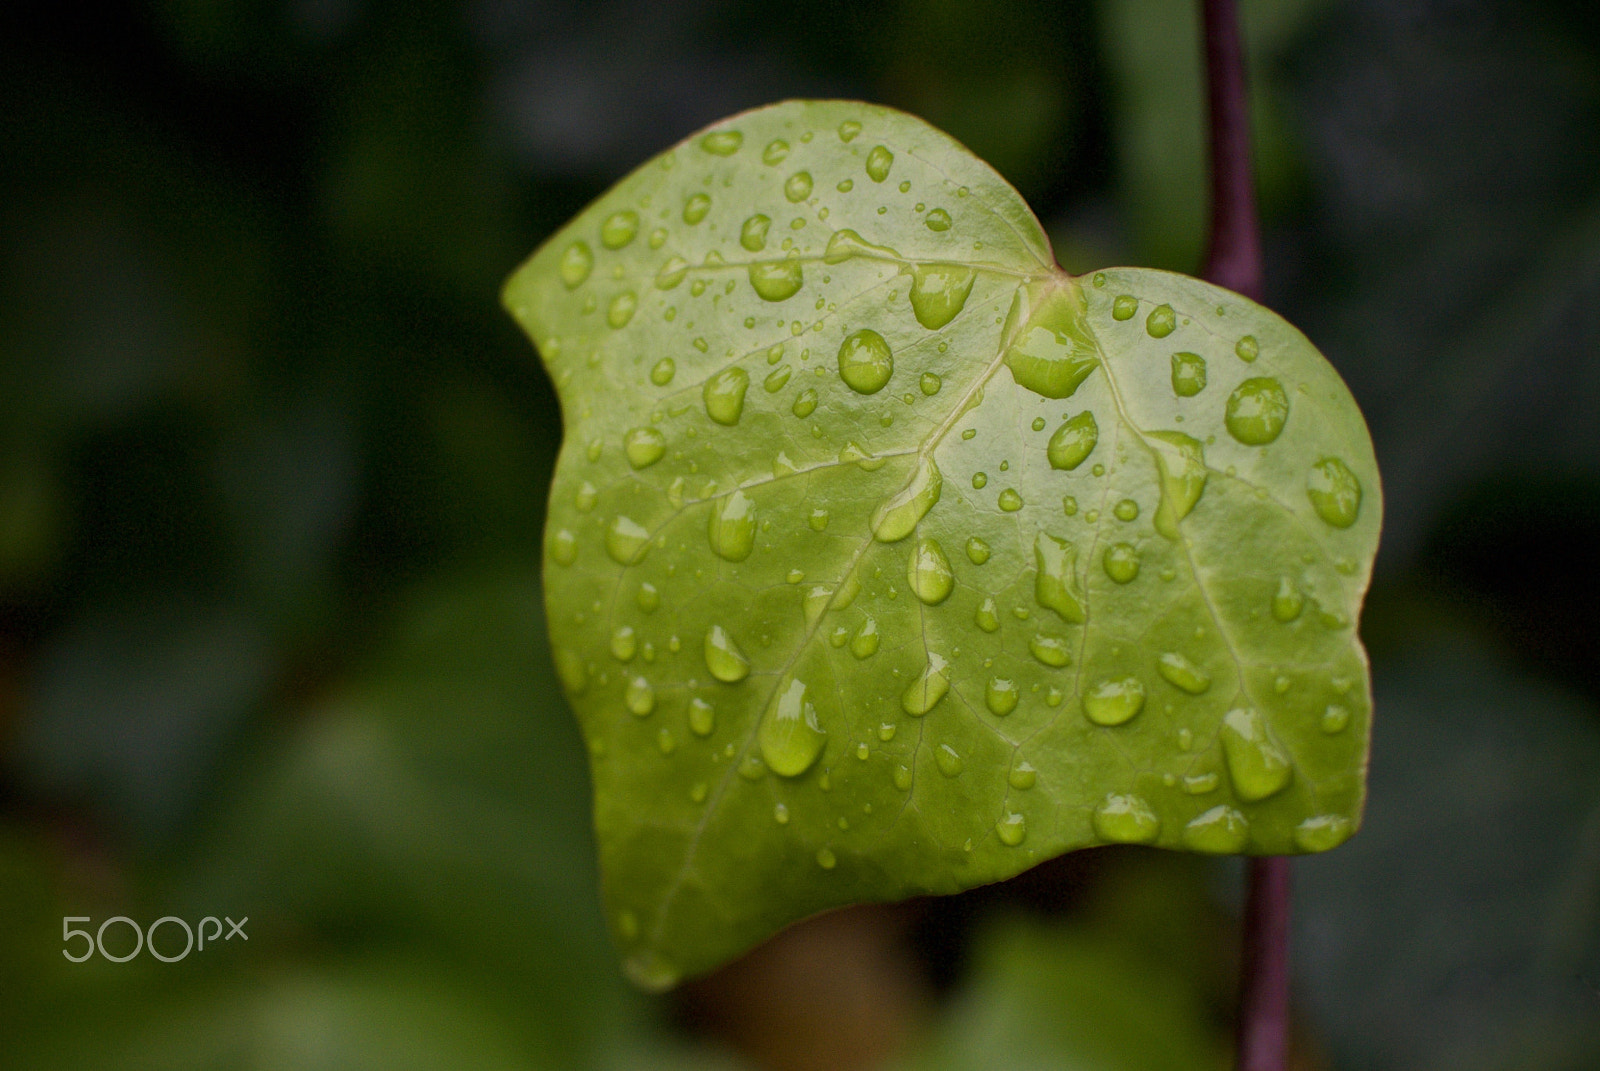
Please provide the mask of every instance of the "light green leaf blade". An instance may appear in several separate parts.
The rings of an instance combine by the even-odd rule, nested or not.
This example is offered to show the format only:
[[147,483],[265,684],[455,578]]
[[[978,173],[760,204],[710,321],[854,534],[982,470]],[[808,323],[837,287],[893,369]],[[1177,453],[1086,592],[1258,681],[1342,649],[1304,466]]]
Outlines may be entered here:
[[1360,822],[1370,705],[1365,656],[1354,630],[1380,528],[1379,478],[1364,423],[1338,376],[1295,328],[1240,296],[1170,273],[1120,268],[1073,280],[1054,267],[1043,233],[1020,196],[960,146],[912,116],[853,102],[790,102],[733,117],[638,169],[551,239],[506,284],[505,303],[538,345],[561,396],[566,434],[550,498],[546,592],[556,661],[590,746],[608,918],[635,980],[656,987],[711,968],[793,920],[837,904],[955,891],[1006,877],[1064,851],[1117,840],[1215,852],[1287,853],[1334,847]]

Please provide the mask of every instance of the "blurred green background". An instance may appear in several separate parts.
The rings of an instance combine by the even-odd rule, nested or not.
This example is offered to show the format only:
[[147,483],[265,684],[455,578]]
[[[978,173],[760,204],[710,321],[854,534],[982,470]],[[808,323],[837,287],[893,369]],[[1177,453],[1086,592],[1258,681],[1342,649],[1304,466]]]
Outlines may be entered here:
[[[1202,239],[1205,174],[1193,0],[904,0],[898,3],[603,0],[156,0],[95,6],[14,2],[0,12],[0,1067],[30,1068],[1137,1069],[1226,1066],[1240,866],[1139,850],[1087,851],[970,895],[815,919],[676,996],[647,1000],[622,983],[598,918],[583,752],[548,665],[538,581],[544,490],[560,435],[551,386],[496,301],[500,280],[547,234],[624,172],[707,121],[788,96],[855,96],[919,112],[994,163],[1038,209],[1068,269],[1130,263],[1195,271]],[[1344,849],[1296,864],[1296,1067],[1572,1071],[1600,1066],[1600,22],[1589,0],[1246,0],[1270,301],[1328,353],[1368,414],[1385,476],[1388,525],[1366,622],[1378,711],[1367,828]],[[171,963],[63,959],[61,919],[249,917],[246,933]],[[114,956],[134,946],[120,922],[104,933]]]

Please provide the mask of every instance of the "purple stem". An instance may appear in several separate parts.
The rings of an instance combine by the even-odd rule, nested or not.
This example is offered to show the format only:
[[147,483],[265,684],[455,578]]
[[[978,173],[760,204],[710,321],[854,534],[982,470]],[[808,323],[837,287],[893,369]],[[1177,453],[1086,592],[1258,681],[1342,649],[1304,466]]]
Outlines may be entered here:
[[[1261,247],[1252,176],[1244,61],[1235,0],[1201,0],[1208,90],[1212,212],[1210,241],[1203,271],[1208,280],[1260,302],[1264,295]],[[1241,965],[1236,1071],[1285,1071],[1288,1056],[1289,990],[1288,948],[1290,908],[1290,860],[1286,857],[1257,857],[1250,860]]]

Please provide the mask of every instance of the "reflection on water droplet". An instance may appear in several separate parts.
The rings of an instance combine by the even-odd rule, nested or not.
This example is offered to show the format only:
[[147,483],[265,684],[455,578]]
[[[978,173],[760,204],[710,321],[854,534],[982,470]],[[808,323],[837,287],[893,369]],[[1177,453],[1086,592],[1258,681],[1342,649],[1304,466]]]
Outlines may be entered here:
[[792,203],[798,203],[810,196],[813,186],[812,178],[808,172],[802,171],[790,176],[785,182],[784,191],[786,199]]
[[1177,325],[1174,311],[1170,305],[1163,304],[1156,307],[1148,316],[1146,322],[1146,329],[1150,337],[1159,339],[1171,334]]
[[919,264],[913,270],[909,298],[916,320],[924,327],[931,330],[940,328],[950,323],[963,309],[970,294],[975,277],[973,270],[965,266],[949,264]]
[[624,452],[631,466],[636,470],[646,468],[660,460],[665,451],[665,438],[660,431],[651,427],[641,426],[630,429],[624,436]]
[[593,264],[593,255],[588,244],[580,240],[574,242],[563,252],[559,265],[559,273],[565,286],[569,289],[573,289],[582,284],[590,274]]
[[620,565],[634,565],[641,561],[648,551],[649,533],[638,523],[623,515],[617,515],[608,526],[605,533],[605,545],[608,555]]
[[996,605],[992,597],[986,597],[976,610],[975,622],[980,629],[987,633],[992,633],[999,629],[999,620]]
[[1064,638],[1045,634],[1037,634],[1030,640],[1029,649],[1034,658],[1044,665],[1059,669],[1069,664],[1070,656],[1068,641]]
[[749,383],[748,374],[742,366],[734,365],[721,371],[707,381],[703,390],[704,405],[709,418],[720,425],[729,426],[737,424],[742,414],[745,394]]
[[577,542],[575,534],[567,529],[561,529],[554,533],[550,540],[549,555],[559,565],[566,566],[571,565],[575,560],[577,553]]
[[1211,678],[1206,672],[1183,655],[1176,652],[1166,652],[1159,657],[1157,663],[1158,673],[1172,685],[1189,694],[1196,695],[1202,694],[1210,687]]
[[749,753],[741,761],[738,767],[738,774],[747,781],[758,781],[764,777],[766,768],[760,757]]
[[639,224],[639,215],[631,210],[625,210],[613,214],[601,224],[601,243],[608,249],[616,250],[627,246],[636,236]]
[[765,764],[781,776],[794,777],[803,773],[813,765],[822,752],[827,736],[819,723],[816,710],[808,698],[806,685],[798,679],[791,679],[775,696],[766,711],[758,729],[758,742]]
[[934,751],[936,765],[942,775],[952,778],[960,775],[964,768],[964,761],[961,755],[949,744],[941,744]]
[[1136,548],[1131,543],[1119,542],[1107,547],[1102,560],[1104,569],[1108,577],[1118,584],[1127,584],[1134,580],[1139,573],[1140,559]]
[[647,679],[640,675],[631,679],[626,686],[624,696],[625,707],[633,714],[639,717],[647,716],[653,711],[655,704],[655,694],[653,688]]
[[1339,815],[1323,815],[1305,819],[1295,829],[1294,840],[1297,847],[1307,852],[1321,852],[1335,847],[1347,840],[1352,832],[1352,824],[1347,817]]
[[1265,445],[1275,440],[1283,429],[1289,410],[1288,398],[1280,382],[1274,378],[1258,377],[1244,380],[1227,399],[1225,420],[1226,426],[1233,438],[1245,445]]
[[981,489],[986,486],[988,479],[986,472],[975,472],[972,478],[972,485],[974,489]]
[[943,481],[942,473],[931,457],[922,456],[906,485],[874,510],[869,526],[876,540],[883,542],[894,542],[907,537],[939,500]]
[[1076,548],[1072,543],[1041,531],[1035,537],[1034,548],[1036,569],[1035,598],[1040,605],[1055,612],[1062,620],[1072,624],[1080,624],[1087,620],[1076,570]]
[[1317,515],[1326,523],[1334,527],[1345,528],[1351,526],[1358,517],[1362,493],[1360,482],[1353,472],[1338,458],[1329,457],[1321,460],[1312,466],[1307,483],[1307,494]]
[[926,396],[932,396],[938,393],[942,385],[942,380],[940,376],[931,372],[926,372],[920,377],[919,386],[922,393]]
[[1017,684],[1012,680],[995,677],[988,681],[985,692],[985,703],[989,710],[997,716],[1005,716],[1012,712],[1018,705],[1020,694]]
[[1090,455],[1097,443],[1098,429],[1093,413],[1086,410],[1064,422],[1052,435],[1047,444],[1047,457],[1052,468],[1060,470],[1073,470]]
[[1104,801],[1093,812],[1092,823],[1096,832],[1103,840],[1119,843],[1148,843],[1155,840],[1160,830],[1160,819],[1146,801],[1135,794],[1107,794]]
[[1204,812],[1189,822],[1183,830],[1183,845],[1193,851],[1215,854],[1234,854],[1243,850],[1249,841],[1249,828],[1247,819],[1238,811],[1223,804]]
[[967,540],[966,551],[970,561],[977,565],[981,565],[987,562],[991,555],[991,549],[985,541],[977,537],[972,537]]
[[1121,725],[1129,721],[1141,711],[1145,700],[1145,690],[1141,681],[1133,676],[1119,679],[1103,679],[1093,686],[1083,695],[1082,701],[1085,714],[1090,721],[1097,725],[1109,727]]
[[1192,352],[1174,352],[1171,357],[1171,383],[1174,393],[1181,397],[1191,397],[1197,395],[1207,385],[1207,367],[1204,358]]
[[953,571],[949,561],[938,542],[930,538],[922,538],[916,543],[908,560],[907,575],[908,585],[919,600],[928,605],[936,605],[944,601],[953,589]]
[[665,357],[656,362],[651,371],[650,376],[651,382],[658,386],[664,386],[671,382],[675,374],[675,361],[670,357]]
[[719,557],[731,562],[744,561],[752,552],[756,527],[754,504],[740,489],[718,500],[714,505],[709,518],[707,532],[710,546]]
[[1247,362],[1253,362],[1259,354],[1259,346],[1255,336],[1245,335],[1238,340],[1235,347],[1235,353],[1241,359]]
[[1220,734],[1227,767],[1236,794],[1242,801],[1253,802],[1268,798],[1285,788],[1292,780],[1293,768],[1287,753],[1273,736],[1264,718],[1254,708],[1237,708],[1225,715]]
[[748,675],[750,668],[748,659],[721,625],[713,625],[706,633],[704,641],[704,656],[708,670],[717,680],[727,683],[736,683]]
[[881,390],[890,380],[893,370],[893,358],[888,344],[880,334],[870,329],[861,329],[847,336],[840,345],[837,357],[839,373],[844,382],[858,394],[869,395]]
[[1332,735],[1343,731],[1348,725],[1350,718],[1350,712],[1347,707],[1337,704],[1330,704],[1326,708],[1320,720],[1320,727],[1323,732]]

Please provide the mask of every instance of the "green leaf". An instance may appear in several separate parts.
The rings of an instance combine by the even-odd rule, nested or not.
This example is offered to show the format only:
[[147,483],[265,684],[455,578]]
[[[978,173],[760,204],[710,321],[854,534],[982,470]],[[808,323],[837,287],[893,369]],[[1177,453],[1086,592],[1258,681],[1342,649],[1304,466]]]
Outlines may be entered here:
[[789,102],[733,117],[639,168],[552,238],[506,284],[505,303],[538,345],[560,392],[566,433],[549,503],[546,591],[556,663],[590,746],[607,915],[635,981],[657,987],[711,968],[800,916],[845,903],[949,892],[1004,878],[1067,850],[1119,840],[1211,852],[1289,853],[1334,847],[1359,824],[1370,704],[1365,657],[1354,630],[1380,527],[1379,478],[1363,422],[1342,382],[1300,332],[1236,294],[1173,274],[1121,268],[1074,279],[1058,271],[1039,223],[1004,180],[949,138],[908,115],[854,102]]

